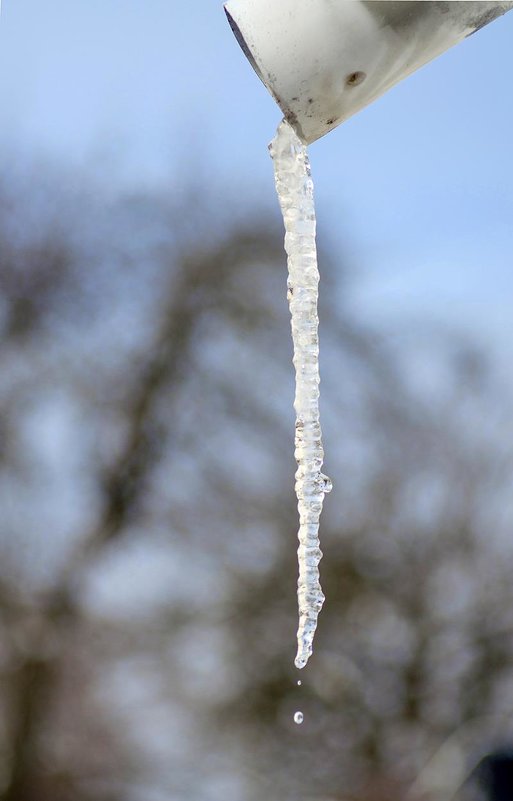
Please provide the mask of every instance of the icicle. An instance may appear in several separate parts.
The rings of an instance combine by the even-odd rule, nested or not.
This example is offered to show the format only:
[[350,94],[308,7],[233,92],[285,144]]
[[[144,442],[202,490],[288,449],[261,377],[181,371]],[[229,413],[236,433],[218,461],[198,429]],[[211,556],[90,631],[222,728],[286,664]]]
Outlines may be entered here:
[[283,120],[269,149],[274,162],[276,185],[285,225],[285,247],[288,257],[288,298],[291,312],[296,376],[296,390],[294,406],[296,413],[295,455],[298,466],[295,485],[300,519],[298,556],[299,562],[298,597],[299,608],[298,649],[294,665],[303,669],[311,655],[318,616],[324,601],[324,596],[320,585],[318,565],[322,557],[318,535],[320,518],[325,494],[332,490],[331,480],[320,472],[324,458],[319,417],[319,367],[318,314],[317,310],[319,277],[315,237],[316,224],[313,187],[307,149],[288,122]]

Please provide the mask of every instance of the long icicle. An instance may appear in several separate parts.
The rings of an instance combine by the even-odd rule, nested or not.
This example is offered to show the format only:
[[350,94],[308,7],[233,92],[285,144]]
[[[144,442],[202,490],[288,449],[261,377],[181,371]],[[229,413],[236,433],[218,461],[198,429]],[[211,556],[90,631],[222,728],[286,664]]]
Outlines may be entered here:
[[321,472],[324,455],[319,414],[319,386],[318,291],[319,277],[316,246],[316,223],[313,186],[307,149],[288,122],[283,120],[269,149],[274,162],[276,186],[285,224],[285,248],[288,258],[288,297],[290,309],[296,379],[295,409],[296,415],[295,456],[298,466],[295,485],[300,519],[298,556],[299,560],[298,598],[299,610],[298,647],[295,666],[303,669],[311,655],[318,617],[324,602],[318,567],[322,556],[319,539],[319,521],[325,495],[332,490],[331,480]]

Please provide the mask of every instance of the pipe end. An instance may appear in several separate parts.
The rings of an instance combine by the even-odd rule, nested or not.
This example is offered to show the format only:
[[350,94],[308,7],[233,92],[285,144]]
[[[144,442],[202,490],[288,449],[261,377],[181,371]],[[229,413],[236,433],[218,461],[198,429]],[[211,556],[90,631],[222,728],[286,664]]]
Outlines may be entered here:
[[230,26],[241,49],[253,68],[255,72],[262,82],[265,84],[264,78],[251,52],[237,23],[228,9],[228,4],[224,4],[224,10]]

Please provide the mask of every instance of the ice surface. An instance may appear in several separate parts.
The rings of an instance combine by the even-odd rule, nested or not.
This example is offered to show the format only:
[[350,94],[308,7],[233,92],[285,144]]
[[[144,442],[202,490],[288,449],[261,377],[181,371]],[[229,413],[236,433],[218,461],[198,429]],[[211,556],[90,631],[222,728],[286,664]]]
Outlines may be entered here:
[[324,601],[320,582],[318,565],[322,557],[319,540],[319,521],[325,494],[332,490],[331,481],[321,471],[324,456],[319,415],[319,386],[318,291],[319,277],[316,246],[316,223],[313,186],[307,149],[288,122],[283,120],[269,149],[274,162],[276,186],[285,224],[285,247],[288,258],[288,299],[291,312],[296,378],[295,410],[296,415],[295,455],[298,466],[295,485],[300,520],[298,557],[299,561],[298,597],[299,608],[298,649],[295,661],[296,667],[303,668],[311,655],[318,616]]

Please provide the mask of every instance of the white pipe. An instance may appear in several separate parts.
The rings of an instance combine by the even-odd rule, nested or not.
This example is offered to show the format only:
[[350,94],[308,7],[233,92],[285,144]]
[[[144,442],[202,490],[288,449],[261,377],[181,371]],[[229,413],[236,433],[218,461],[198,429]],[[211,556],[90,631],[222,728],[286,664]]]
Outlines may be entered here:
[[374,0],[230,0],[224,8],[240,45],[256,71],[304,142],[312,143],[371,102],[408,75],[513,7],[513,2],[449,2]]

